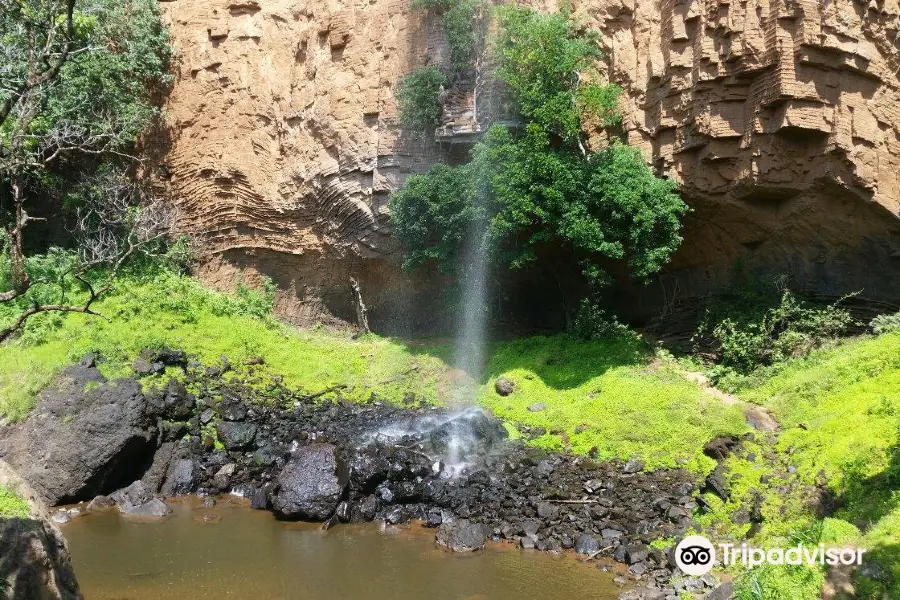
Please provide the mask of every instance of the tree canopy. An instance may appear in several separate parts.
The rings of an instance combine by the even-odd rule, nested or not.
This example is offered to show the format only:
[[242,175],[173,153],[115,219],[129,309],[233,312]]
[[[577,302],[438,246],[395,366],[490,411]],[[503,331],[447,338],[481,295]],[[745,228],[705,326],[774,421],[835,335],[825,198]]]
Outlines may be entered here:
[[520,268],[538,260],[542,244],[567,247],[575,254],[588,281],[599,286],[609,279],[603,265],[616,260],[625,261],[640,279],[658,271],[681,242],[680,218],[687,210],[672,181],[655,177],[638,150],[615,140],[591,152],[585,131],[588,120],[612,127],[620,121],[617,105],[620,88],[602,82],[594,66],[601,55],[594,34],[578,30],[567,14],[545,14],[522,7],[499,8],[499,25],[494,44],[496,76],[505,84],[525,123],[519,129],[494,124],[473,148],[469,162],[459,166],[436,165],[425,174],[411,176],[390,199],[391,218],[396,234],[407,249],[406,266],[434,266],[451,271],[459,261],[460,247],[474,229],[481,232],[483,249],[498,263]]
[[[138,136],[160,113],[153,99],[168,85],[169,35],[161,23],[158,4],[153,0],[0,0],[0,227],[0,302],[19,304],[22,320],[0,330],[0,342],[31,315],[49,310],[90,312],[90,303],[109,286],[91,284],[91,270],[119,266],[148,232],[147,222],[139,223],[140,192],[125,173],[137,162],[131,153]],[[53,276],[32,276],[38,262],[46,267],[46,260],[26,257],[24,237],[28,224],[40,219],[34,214],[37,202],[71,209],[73,237],[89,244],[70,261],[54,262],[63,271]],[[90,301],[80,307],[65,303],[65,286],[56,285],[68,276],[90,289]]]

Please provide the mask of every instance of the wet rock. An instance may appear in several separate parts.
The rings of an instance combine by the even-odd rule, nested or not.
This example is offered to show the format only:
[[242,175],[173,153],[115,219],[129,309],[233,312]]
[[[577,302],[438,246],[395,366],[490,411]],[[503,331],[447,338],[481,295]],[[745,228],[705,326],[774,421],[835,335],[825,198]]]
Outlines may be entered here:
[[55,524],[59,525],[68,523],[72,520],[72,516],[65,510],[60,510],[51,515],[51,521]]
[[645,465],[643,461],[635,459],[627,461],[622,470],[624,474],[633,474],[642,471]]
[[224,421],[216,424],[217,437],[227,450],[240,450],[245,449],[251,446],[256,438],[257,430],[257,426],[251,423],[235,422],[231,422]]
[[172,512],[170,508],[161,500],[157,498],[153,498],[147,502],[138,506],[130,506],[123,509],[120,505],[120,509],[124,513],[132,516],[152,518],[160,518],[166,516]]
[[515,383],[511,380],[505,377],[501,376],[496,380],[495,385],[495,390],[499,395],[504,396],[508,396],[515,391]]
[[544,403],[535,403],[528,406],[527,409],[530,412],[540,412],[545,410],[546,408],[546,404]]
[[175,379],[170,379],[162,389],[148,393],[147,399],[150,410],[164,418],[173,421],[185,421],[191,417],[196,403],[195,398],[188,393],[183,383]]
[[522,536],[524,537],[519,538],[519,544],[520,548],[525,549],[535,549],[535,541],[531,537],[527,536]]
[[472,552],[483,548],[486,542],[487,532],[484,526],[478,523],[472,523],[464,518],[452,523],[445,523],[440,526],[436,539],[438,544],[447,548],[454,552]]
[[338,506],[335,513],[340,522],[345,523],[349,522],[351,519],[351,512],[349,503],[343,500]]
[[439,509],[431,509],[426,513],[425,527],[432,528],[440,526],[443,522],[443,512]]
[[454,417],[432,430],[428,439],[430,443],[430,452],[440,455],[448,455],[452,444],[459,460],[465,461],[485,454],[495,447],[500,445],[509,435],[500,421],[489,416],[481,410],[473,409]]
[[196,469],[193,460],[189,459],[179,459],[172,462],[169,467],[165,480],[159,492],[164,496],[169,497],[184,495],[192,492],[196,489],[197,479],[198,479]]
[[250,497],[251,501],[251,507],[254,509],[263,510],[267,510],[270,506],[268,494],[264,487],[258,487],[253,490]]
[[363,519],[367,521],[370,521],[374,519],[377,512],[378,506],[377,498],[373,495],[368,495],[360,504],[360,513]]
[[272,507],[281,517],[317,521],[323,521],[329,518],[334,512],[346,487],[346,467],[339,457],[337,448],[330,444],[320,443],[300,448],[291,457],[278,476],[276,482],[276,491],[271,498]]
[[402,506],[394,506],[386,513],[385,517],[385,521],[391,524],[398,524],[403,522],[407,520],[406,512]]
[[36,406],[25,422],[11,429],[0,447],[3,457],[38,493],[46,503],[51,505],[90,499],[99,494],[105,494],[138,477],[149,464],[156,448],[156,428],[148,415],[146,400],[137,381],[125,378],[108,384],[95,367],[83,367],[76,365],[65,370],[53,385],[40,392]]
[[586,534],[582,534],[576,539],[574,547],[576,552],[580,554],[590,555],[598,552],[600,548],[599,542],[592,536]]
[[242,421],[246,419],[249,411],[247,407],[238,397],[230,396],[225,396],[219,406],[219,413],[222,418],[227,421]]
[[237,465],[233,463],[228,463],[220,468],[215,474],[213,480],[215,486],[221,490],[227,490],[230,486],[232,477],[237,469]]
[[103,510],[113,508],[115,507],[115,501],[111,497],[103,495],[98,495],[90,501],[87,508],[92,511]]
[[133,507],[141,505],[150,501],[153,497],[153,492],[145,486],[142,481],[136,481],[128,486],[113,493],[111,497],[122,512],[126,512],[128,507]]

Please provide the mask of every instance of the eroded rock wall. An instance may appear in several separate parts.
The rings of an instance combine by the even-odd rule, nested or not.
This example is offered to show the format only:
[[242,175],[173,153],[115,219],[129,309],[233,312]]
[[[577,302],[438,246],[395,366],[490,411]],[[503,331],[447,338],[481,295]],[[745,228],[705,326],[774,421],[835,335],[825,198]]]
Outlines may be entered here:
[[[687,222],[684,245],[658,285],[631,291],[630,303],[649,313],[673,298],[687,298],[712,288],[740,261],[792,276],[798,285],[829,294],[863,288],[867,297],[900,300],[900,155],[898,1],[728,0],[578,0],[574,8],[585,23],[603,31],[611,79],[624,87],[625,135],[661,173],[678,180],[693,211]],[[447,60],[447,45],[439,22],[420,11],[410,13],[408,0],[330,1],[175,0],[163,3],[180,53],[177,82],[168,102],[169,128],[155,143],[167,149],[158,176],[179,209],[181,229],[197,236],[204,278],[227,288],[240,276],[269,275],[279,284],[278,310],[300,322],[350,314],[349,276],[359,278],[376,327],[433,322],[438,282],[402,273],[387,221],[387,198],[407,174],[465,152],[464,145],[426,143],[400,131],[393,91],[401,76],[418,65]]]
[[726,280],[737,263],[791,276],[794,284],[822,294],[839,294],[858,289],[868,298],[900,303],[900,92],[898,39],[900,8],[895,0],[865,2],[840,0],[659,0],[651,3],[628,0],[585,0],[577,11],[591,25],[603,30],[611,79],[624,86],[627,137],[661,173],[678,181],[693,211],[686,221],[685,242],[662,281],[667,287],[665,295],[656,287],[644,294],[649,304],[694,296]]

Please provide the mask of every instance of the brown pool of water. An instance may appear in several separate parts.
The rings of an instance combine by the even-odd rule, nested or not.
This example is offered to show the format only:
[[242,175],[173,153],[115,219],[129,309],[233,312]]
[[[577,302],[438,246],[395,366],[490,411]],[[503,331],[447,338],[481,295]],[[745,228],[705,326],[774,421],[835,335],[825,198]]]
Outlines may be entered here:
[[360,599],[383,600],[584,599],[602,600],[616,598],[621,590],[614,585],[612,575],[574,558],[495,545],[469,555],[452,554],[434,545],[434,532],[414,524],[406,527],[384,527],[378,524],[343,525],[324,531],[320,525],[280,522],[267,512],[252,510],[242,503],[225,499],[212,508],[202,508],[193,500],[173,504],[173,514],[159,521],[138,521],[111,511],[81,516],[63,527],[82,589],[87,600],[136,600],[226,598],[326,600]]

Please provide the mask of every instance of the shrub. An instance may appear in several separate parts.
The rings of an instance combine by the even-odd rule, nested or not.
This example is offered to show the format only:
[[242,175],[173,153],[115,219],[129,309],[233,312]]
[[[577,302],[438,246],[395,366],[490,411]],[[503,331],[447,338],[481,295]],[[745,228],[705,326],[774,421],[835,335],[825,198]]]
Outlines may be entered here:
[[[742,320],[728,316],[714,325],[711,336],[718,344],[719,363],[724,367],[742,373],[748,373],[760,366],[774,364],[792,357],[802,356],[827,341],[843,334],[854,321],[849,312],[839,306],[842,299],[835,303],[824,307],[811,306],[797,299],[791,291],[785,289],[778,305],[764,311],[759,318]],[[705,334],[705,326],[701,324],[700,332]]]
[[449,80],[437,66],[420,67],[406,75],[399,84],[396,95],[400,111],[402,126],[419,134],[423,134],[439,124],[443,105],[442,90]]
[[421,8],[431,10],[440,15],[450,46],[450,61],[454,71],[459,72],[471,67],[484,46],[490,14],[490,3],[485,0],[415,0],[412,4],[412,9]]
[[577,311],[571,322],[569,330],[572,335],[584,340],[593,340],[607,338],[613,338],[627,334],[631,331],[627,326],[619,322],[616,316],[609,314],[595,303],[586,298],[581,301]]
[[878,335],[889,333],[895,333],[900,332],[900,312],[892,314],[885,314],[875,317],[870,323],[870,327],[875,334]]

